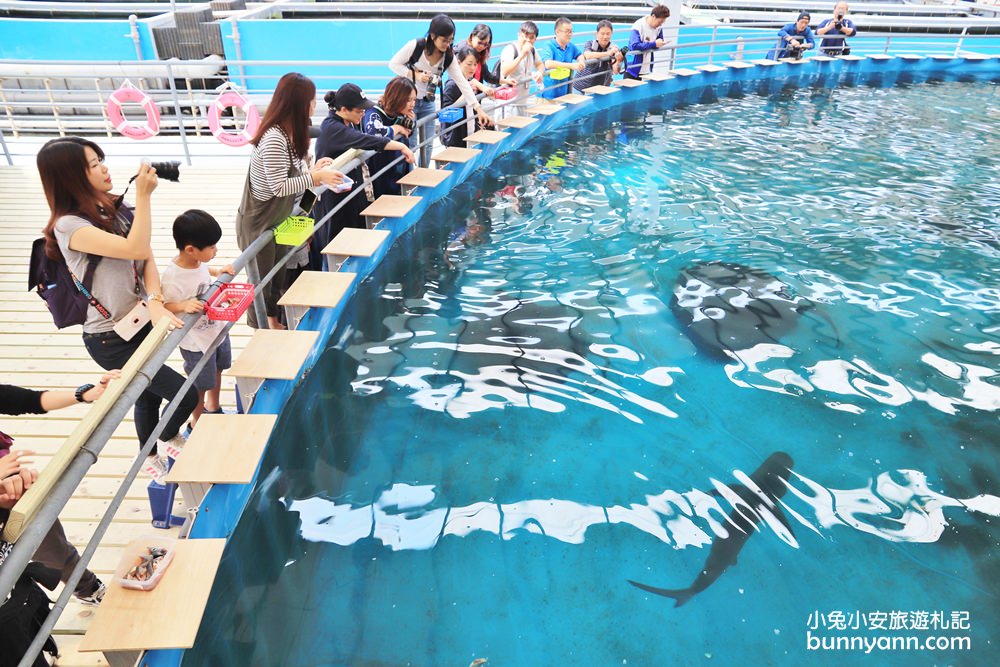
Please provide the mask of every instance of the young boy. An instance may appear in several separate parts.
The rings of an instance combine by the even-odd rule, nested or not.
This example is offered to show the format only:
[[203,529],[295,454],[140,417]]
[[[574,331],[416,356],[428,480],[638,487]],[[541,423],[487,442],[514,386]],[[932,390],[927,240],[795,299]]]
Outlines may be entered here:
[[[173,236],[179,254],[165,267],[161,280],[165,306],[172,313],[201,313],[206,305],[196,297],[208,289],[214,278],[224,273],[235,274],[231,264],[216,270],[205,264],[215,258],[222,231],[217,221],[205,211],[193,209],[180,214],[173,223]],[[197,377],[193,384],[199,395],[199,403],[192,414],[192,429],[202,413],[221,414],[220,400],[221,372],[231,366],[231,346],[228,334]],[[202,317],[179,344],[184,363],[184,369],[188,376],[227,323]]]

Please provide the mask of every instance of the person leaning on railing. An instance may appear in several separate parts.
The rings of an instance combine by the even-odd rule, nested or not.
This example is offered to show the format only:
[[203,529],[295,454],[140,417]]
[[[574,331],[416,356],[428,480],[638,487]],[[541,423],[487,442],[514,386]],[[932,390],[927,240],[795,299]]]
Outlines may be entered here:
[[[375,106],[365,111],[361,126],[362,131],[370,135],[383,136],[411,147],[411,136],[415,121],[416,87],[408,78],[397,76],[390,80]],[[375,199],[384,194],[399,195],[401,191],[397,181],[409,171],[409,165],[404,162],[397,164],[387,172],[376,178],[373,184],[373,191]],[[371,157],[367,163],[369,171],[373,176],[397,158],[395,154],[382,151]]]
[[[299,73],[287,73],[279,80],[258,131],[252,142],[254,146],[242,197],[236,219],[237,242],[243,251],[262,234],[275,228],[292,214],[297,198],[310,187],[321,185],[335,186],[343,183],[343,174],[331,168],[332,158],[319,159],[310,169],[309,145],[310,141],[309,128],[316,101],[316,87],[311,80]],[[268,284],[261,289],[264,300],[269,328],[284,329],[279,320],[278,302],[285,279],[285,270],[283,266]],[[271,271],[279,259],[277,246],[273,238],[256,256],[257,270],[261,279]],[[247,310],[248,326],[259,328],[254,308]]]
[[620,65],[624,58],[618,46],[612,43],[613,25],[610,20],[603,20],[598,23],[595,39],[587,41],[583,47],[584,69],[574,80],[573,87],[577,92],[582,92],[591,86],[603,85],[607,86],[611,85],[613,75],[619,73]]
[[[418,121],[435,113],[435,95],[442,86],[444,73],[457,80],[461,79],[460,88],[467,103],[471,105],[484,123],[488,117],[479,104],[475,92],[464,78],[454,58],[452,47],[455,35],[455,24],[448,15],[440,14],[432,18],[425,37],[408,41],[390,60],[389,67],[395,74],[410,78],[417,87],[417,99],[415,113]],[[428,166],[432,147],[428,142],[420,148],[421,166]],[[421,132],[421,142],[435,129],[433,122],[429,122]]]
[[488,65],[493,37],[491,28],[485,24],[477,24],[466,40],[453,46],[456,53],[464,46],[469,46],[476,52],[477,64],[472,76],[468,80],[474,90],[491,98],[495,97],[495,87],[502,84],[507,85],[514,85],[515,81],[510,78],[501,76],[499,66],[495,70],[491,70]]
[[[404,155],[406,162],[411,164],[415,162],[414,154],[406,144],[384,136],[367,134],[361,131],[360,125],[366,111],[375,106],[354,83],[345,83],[336,91],[329,91],[324,98],[329,108],[328,117],[321,123],[321,132],[316,144],[316,155],[322,159],[331,159],[351,149],[379,151],[399,151]],[[314,270],[322,270],[322,256],[320,252],[330,240],[345,227],[364,228],[360,213],[374,198],[373,191],[366,191],[365,196],[355,195],[333,214],[329,222],[316,232],[310,252],[310,262]],[[313,208],[314,219],[320,220],[348,197],[348,192],[339,193],[327,189]],[[350,172],[348,176],[354,183],[352,189],[365,187],[362,183],[368,170],[366,165]]]
[[804,51],[815,47],[814,36],[809,24],[812,16],[807,12],[801,12],[798,16],[796,22],[787,24],[778,31],[779,41],[778,46],[767,54],[767,59],[779,59],[787,58],[800,59]]
[[[59,390],[39,391],[0,383],[0,412],[11,415],[30,414],[41,414],[81,403],[92,403],[102,395],[110,382],[121,375],[117,369],[103,375],[96,384],[85,384],[74,390]],[[37,479],[38,472],[28,466],[32,462],[22,457],[31,456],[34,452],[9,450],[14,440],[0,431],[0,531],[6,523],[10,510]],[[78,551],[68,540],[60,522],[56,520],[34,554],[33,560],[59,573],[61,581],[66,583],[80,559]],[[99,604],[105,595],[105,585],[91,570],[85,570],[73,593],[81,603],[92,605]],[[11,545],[0,540],[0,566],[5,559]]]
[[[125,196],[113,197],[110,172],[104,165],[104,152],[95,142],[78,137],[67,137],[48,141],[38,153],[36,162],[51,214],[44,231],[47,255],[54,260],[65,260],[70,271],[77,276],[85,275],[91,256],[101,257],[94,270],[91,301],[83,327],[83,342],[91,358],[106,370],[123,368],[159,320],[165,317],[176,327],[184,325],[164,307],[159,274],[151,246],[151,196],[158,183],[155,169],[143,162],[135,176],[136,200],[134,209],[123,201]],[[159,410],[162,401],[175,399],[185,379],[168,366],[161,366],[134,405],[134,419],[140,447],[149,439],[160,419]],[[160,441],[169,456],[183,447],[184,440],[179,431],[197,404],[197,393],[189,387],[162,431]],[[144,471],[158,481],[166,474],[166,464],[158,447],[154,446],[143,467]]]
[[[555,39],[547,42],[539,50],[539,54],[546,69],[546,75],[543,81],[544,89],[541,95],[547,99],[553,99],[569,93],[571,72],[579,72],[583,70],[584,66],[582,51],[571,41],[574,30],[572,21],[566,17],[560,17],[555,22]],[[566,85],[556,85],[564,81]]]
[[653,64],[655,60],[654,52],[665,45],[662,27],[670,15],[670,9],[663,5],[656,5],[651,10],[649,15],[636,20],[632,27],[629,39],[627,60],[631,60],[631,64],[626,66],[625,78],[637,79],[652,72]]
[[834,8],[834,16],[821,22],[817,29],[816,34],[823,37],[819,49],[822,54],[830,56],[850,55],[851,49],[847,46],[845,38],[854,36],[857,32],[856,26],[847,16],[849,9],[848,2],[837,2]]
[[[464,115],[461,119],[449,124],[442,133],[441,140],[444,145],[452,147],[467,147],[465,139],[468,135],[468,122]],[[472,46],[465,44],[457,49],[455,56],[460,68],[467,80],[474,76],[478,63],[477,53]],[[450,78],[445,85],[443,93],[443,106],[449,106],[458,102],[462,96],[458,81]],[[475,129],[479,129],[483,126],[478,120],[474,122]],[[485,126],[492,127],[492,121]]]

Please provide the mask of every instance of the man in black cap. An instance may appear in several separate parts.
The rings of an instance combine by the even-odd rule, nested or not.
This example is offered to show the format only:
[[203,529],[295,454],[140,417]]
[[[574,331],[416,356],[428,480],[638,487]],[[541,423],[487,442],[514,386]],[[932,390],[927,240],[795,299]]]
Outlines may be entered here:
[[799,59],[804,51],[815,47],[814,35],[809,25],[811,18],[809,12],[801,12],[798,16],[796,22],[787,24],[778,32],[779,40],[777,48],[768,53],[767,58],[776,59],[790,58]]

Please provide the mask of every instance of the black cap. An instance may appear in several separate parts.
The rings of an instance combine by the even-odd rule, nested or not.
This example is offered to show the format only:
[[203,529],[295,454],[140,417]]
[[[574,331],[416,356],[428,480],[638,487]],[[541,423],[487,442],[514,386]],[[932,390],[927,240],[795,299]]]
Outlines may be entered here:
[[800,20],[804,18],[810,18],[811,20],[811,14],[810,16],[809,12],[803,11],[798,16],[797,20]]
[[369,109],[375,106],[375,103],[365,97],[360,87],[352,83],[344,83],[337,91],[335,95],[335,108],[339,108],[344,107],[352,109],[360,108]]

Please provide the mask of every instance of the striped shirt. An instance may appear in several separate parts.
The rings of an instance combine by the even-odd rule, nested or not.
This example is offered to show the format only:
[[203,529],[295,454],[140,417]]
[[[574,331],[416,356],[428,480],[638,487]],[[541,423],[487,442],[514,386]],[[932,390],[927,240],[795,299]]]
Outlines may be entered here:
[[[313,185],[312,176],[308,172],[308,161],[300,159],[295,155],[289,140],[281,128],[274,126],[266,131],[252,153],[250,165],[250,194],[256,199],[262,201],[303,192]],[[288,177],[289,166],[295,166],[304,174],[296,177]]]

